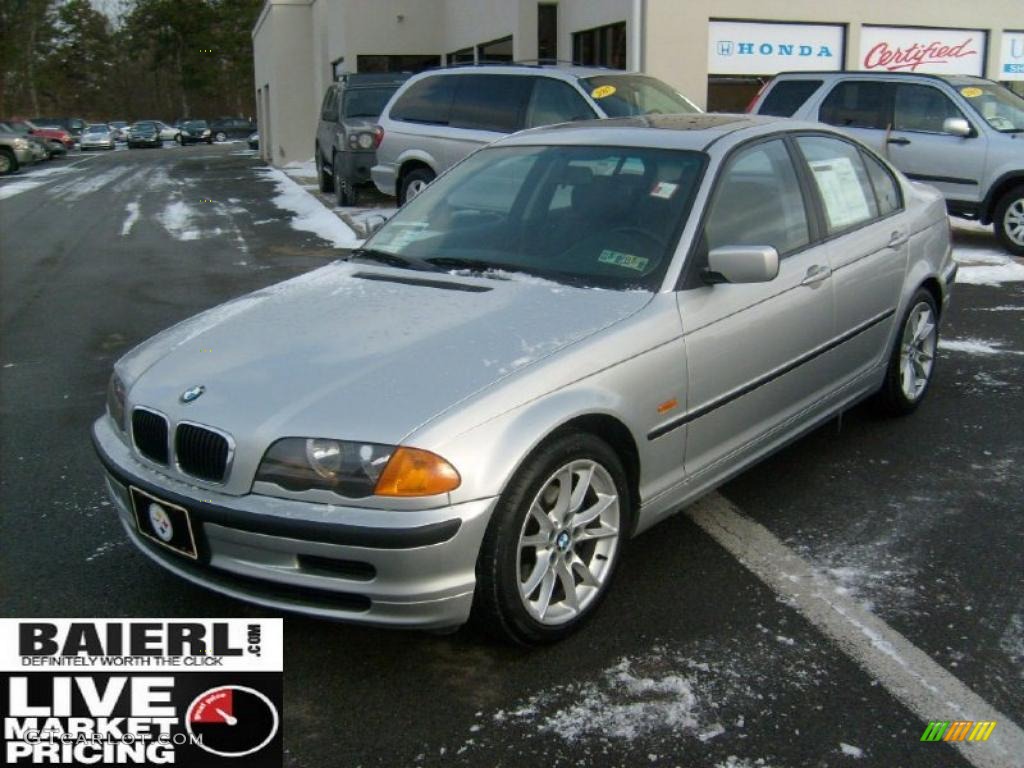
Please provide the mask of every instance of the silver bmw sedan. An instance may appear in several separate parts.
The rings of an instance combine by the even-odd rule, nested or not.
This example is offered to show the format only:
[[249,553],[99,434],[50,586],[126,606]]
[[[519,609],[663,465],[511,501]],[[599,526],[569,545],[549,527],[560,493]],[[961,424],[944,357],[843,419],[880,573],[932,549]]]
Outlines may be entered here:
[[445,629],[475,617],[498,634],[525,645],[554,641],[579,628],[605,597],[627,541],[732,476],[860,399],[873,397],[892,414],[909,414],[923,401],[933,375],[939,327],[956,271],[942,195],[909,181],[866,147],[821,125],[736,115],[688,115],[617,119],[524,131],[482,149],[442,175],[345,260],[222,305],[160,333],[119,360],[110,382],[107,412],[93,425],[94,442],[126,534],[148,557],[187,580],[270,608],[375,625]]

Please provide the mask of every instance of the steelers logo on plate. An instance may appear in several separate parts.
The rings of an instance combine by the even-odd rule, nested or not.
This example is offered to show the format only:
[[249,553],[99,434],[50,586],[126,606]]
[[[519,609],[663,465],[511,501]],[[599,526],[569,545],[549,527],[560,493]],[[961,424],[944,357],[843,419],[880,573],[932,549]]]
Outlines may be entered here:
[[149,505],[148,510],[148,516],[153,529],[157,536],[164,542],[170,542],[174,535],[174,531],[172,523],[165,509],[155,502]]
[[187,710],[185,721],[186,729],[196,745],[214,755],[235,758],[250,755],[262,749],[272,741],[279,727],[279,716],[276,708],[267,696],[253,688],[236,685],[227,685],[208,690],[196,697]]

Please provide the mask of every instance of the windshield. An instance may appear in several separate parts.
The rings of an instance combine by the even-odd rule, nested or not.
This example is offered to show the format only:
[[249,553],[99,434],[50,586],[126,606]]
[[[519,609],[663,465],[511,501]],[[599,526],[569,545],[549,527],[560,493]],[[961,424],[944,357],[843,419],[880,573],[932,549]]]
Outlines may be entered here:
[[346,90],[344,97],[343,116],[347,118],[362,117],[376,118],[380,115],[387,102],[397,89],[397,85],[392,87],[370,88],[363,88]]
[[86,132],[91,133],[98,133],[109,132],[109,126],[105,124],[91,124],[86,127]]
[[995,130],[1008,133],[1024,132],[1024,100],[1008,89],[995,83],[981,83],[959,88],[960,93],[971,107]]
[[503,272],[522,272],[570,284],[624,289],[637,288],[657,290],[670,260],[705,164],[703,153],[659,149],[586,146],[497,147],[476,152],[401,208],[366,245],[361,256],[394,265],[459,272],[463,270],[501,278]]
[[623,117],[648,114],[663,114],[696,113],[701,111],[698,107],[666,84],[655,78],[641,75],[600,75],[579,80],[582,85],[608,117]]

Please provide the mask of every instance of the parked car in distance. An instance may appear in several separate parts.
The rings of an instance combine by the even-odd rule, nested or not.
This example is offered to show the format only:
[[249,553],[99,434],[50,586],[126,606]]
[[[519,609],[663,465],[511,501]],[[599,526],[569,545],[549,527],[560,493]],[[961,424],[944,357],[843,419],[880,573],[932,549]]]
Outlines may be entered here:
[[61,128],[48,128],[39,126],[27,119],[15,117],[5,121],[19,132],[26,132],[34,136],[38,136],[47,142],[56,155],[74,149],[75,141],[69,132]]
[[648,114],[699,113],[698,107],[664,83],[648,75],[591,68],[558,66],[503,65],[499,66],[460,66],[425,72],[408,79],[385,107],[378,122],[376,163],[371,171],[374,183],[382,193],[397,197],[400,205],[416,195],[440,173],[479,147],[521,129],[572,121]]
[[[110,382],[107,413],[94,423],[93,437],[118,514],[130,540],[153,560],[187,580],[272,608],[374,625],[448,629],[473,614],[494,632],[524,645],[556,641],[582,625],[605,596],[627,540],[864,397],[875,396],[891,414],[912,413],[926,395],[933,375],[940,323],[956,273],[943,199],[936,190],[910,182],[862,144],[820,124],[750,116],[686,114],[598,120],[520,132],[473,153],[404,206],[351,257],[180,323],[119,359]],[[230,363],[199,351],[229,349]],[[815,473],[813,458],[791,471]]]
[[135,123],[130,127],[127,138],[127,145],[129,149],[140,147],[162,147],[162,142],[160,128],[157,122],[153,121],[140,121]]
[[157,127],[161,141],[176,141],[180,129],[167,124],[159,120],[148,120]]
[[254,132],[248,137],[247,142],[249,149],[255,150],[259,149],[259,132]]
[[33,117],[30,122],[40,127],[62,129],[68,132],[74,141],[77,142],[83,130],[86,126],[86,122],[82,118],[68,117]]
[[912,179],[936,186],[944,194],[950,214],[993,224],[996,236],[1008,252],[1024,256],[1024,99],[999,84],[976,76],[859,72],[782,73],[769,82],[751,106],[750,112],[820,121],[837,127],[874,148]]
[[411,76],[406,73],[368,74],[348,74],[327,88],[321,107],[314,149],[320,191],[327,193],[335,192],[339,206],[357,205],[359,187],[371,182],[370,169],[375,165],[376,124],[383,108],[398,89]]
[[215,120],[210,121],[210,127],[216,141],[223,142],[232,139],[245,139],[257,128],[253,121],[243,118],[220,118]]
[[114,128],[105,123],[96,123],[87,125],[82,134],[80,140],[80,148],[83,152],[93,149],[97,149],[114,150],[116,146],[116,133]]
[[0,122],[0,132],[20,136],[27,139],[30,143],[34,161],[51,160],[57,153],[65,153],[63,146],[58,143],[49,141],[40,136],[33,134],[23,123],[7,122]]
[[203,120],[184,121],[180,127],[177,139],[178,143],[184,145],[204,142],[210,145],[213,141],[212,132],[207,122]]
[[0,176],[17,172],[21,166],[36,162],[37,155],[29,138],[15,133],[0,131]]
[[120,143],[126,142],[129,125],[126,121],[117,120],[109,122],[110,127],[115,131],[115,140]]

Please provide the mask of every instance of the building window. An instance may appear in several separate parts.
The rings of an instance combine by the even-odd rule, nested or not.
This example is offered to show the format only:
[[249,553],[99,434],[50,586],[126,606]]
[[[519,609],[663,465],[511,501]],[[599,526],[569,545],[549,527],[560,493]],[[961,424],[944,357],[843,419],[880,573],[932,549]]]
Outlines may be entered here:
[[460,64],[473,63],[475,60],[474,51],[471,47],[458,50],[446,55],[446,63],[450,65],[455,64]]
[[549,3],[540,3],[538,7],[538,62],[557,62],[557,19],[558,5]]
[[513,37],[509,36],[504,38],[481,44],[477,46],[478,61],[483,62],[509,62],[513,61]]
[[617,23],[573,34],[573,60],[575,64],[586,66],[603,66],[625,70],[627,61],[626,22]]
[[441,63],[440,56],[434,55],[357,55],[357,73],[418,72],[433,67],[438,67]]

